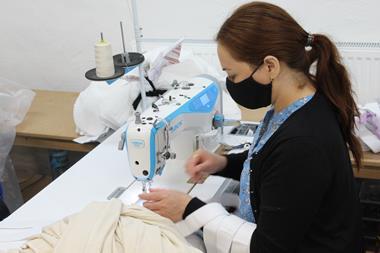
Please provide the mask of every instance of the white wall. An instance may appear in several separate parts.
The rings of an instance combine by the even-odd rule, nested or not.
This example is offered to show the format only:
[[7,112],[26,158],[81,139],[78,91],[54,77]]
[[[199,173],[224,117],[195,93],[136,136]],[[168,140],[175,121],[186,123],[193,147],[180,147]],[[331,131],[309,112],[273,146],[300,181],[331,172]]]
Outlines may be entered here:
[[[85,71],[94,67],[94,45],[98,39],[102,30],[105,38],[112,42],[114,54],[122,51],[121,45],[119,21],[124,21],[130,17],[126,0],[0,0],[0,82],[6,82],[5,78],[28,87],[55,90],[79,91],[84,89],[88,83],[84,76]],[[134,39],[134,36],[129,36],[129,39]]]
[[[321,32],[329,34],[337,41],[380,41],[380,32],[379,28],[380,18],[380,1],[376,0],[265,0],[282,7],[286,10],[308,31],[314,33]],[[161,0],[157,1],[147,0],[139,0],[139,10],[141,23],[145,38],[171,38],[181,36],[190,37],[194,39],[213,39],[218,29],[227,16],[242,3],[250,2],[250,0],[184,0],[180,1],[170,0]],[[160,14],[155,11],[160,9]]]
[[[1,0],[0,11],[0,82],[11,82],[18,83],[31,88],[80,91],[88,85],[89,81],[84,78],[84,72],[94,66],[93,46],[102,30],[107,39],[111,42],[115,53],[121,52],[121,43],[119,31],[119,20],[127,20],[131,26],[131,16],[130,5],[125,0]],[[144,38],[177,38],[184,35],[195,39],[212,39],[220,23],[232,8],[246,1],[231,0],[138,0],[140,17]],[[301,22],[308,31],[315,32],[323,31],[333,35],[335,40],[344,41],[380,41],[379,19],[380,1],[376,0],[274,0],[271,1],[284,7]],[[130,26],[128,32],[128,47],[132,46],[132,31]]]

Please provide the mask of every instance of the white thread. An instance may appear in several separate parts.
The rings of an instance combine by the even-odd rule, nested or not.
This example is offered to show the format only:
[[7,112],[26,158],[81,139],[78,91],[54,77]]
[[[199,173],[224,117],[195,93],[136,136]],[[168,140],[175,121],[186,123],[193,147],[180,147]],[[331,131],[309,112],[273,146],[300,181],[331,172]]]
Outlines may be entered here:
[[101,42],[96,43],[95,48],[96,73],[97,76],[102,78],[106,78],[114,75],[115,71],[113,59],[112,50],[111,44],[104,40],[99,41]]

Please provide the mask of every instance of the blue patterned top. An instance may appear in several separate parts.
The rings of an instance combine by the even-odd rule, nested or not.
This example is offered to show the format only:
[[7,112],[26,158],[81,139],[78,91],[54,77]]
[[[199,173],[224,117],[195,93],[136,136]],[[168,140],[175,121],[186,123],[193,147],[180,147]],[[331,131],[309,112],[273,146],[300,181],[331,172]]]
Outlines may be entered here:
[[242,172],[240,180],[240,190],[239,197],[240,199],[239,216],[247,221],[255,223],[255,219],[252,211],[250,197],[250,174],[252,171],[250,167],[250,160],[252,159],[252,155],[258,153],[269,139],[288,118],[292,114],[303,106],[310,101],[313,95],[311,95],[300,99],[296,101],[281,111],[277,113],[274,112],[274,107],[270,108],[263,119],[255,132],[253,139],[252,144],[248,153],[248,156],[244,163]]

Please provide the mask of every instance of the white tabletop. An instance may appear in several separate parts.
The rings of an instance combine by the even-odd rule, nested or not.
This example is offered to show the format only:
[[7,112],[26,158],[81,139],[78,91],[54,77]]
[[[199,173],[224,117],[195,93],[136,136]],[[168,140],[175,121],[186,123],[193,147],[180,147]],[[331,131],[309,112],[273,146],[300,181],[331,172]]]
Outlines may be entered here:
[[[0,249],[7,249],[15,246],[20,245],[21,241],[11,242],[40,231],[41,227],[49,224],[81,210],[89,203],[95,201],[106,201],[108,196],[119,186],[125,187],[133,183],[134,179],[129,171],[128,160],[126,151],[120,151],[117,149],[120,136],[124,128],[121,128],[112,135],[63,174],[7,218],[0,223]],[[187,177],[182,167],[177,170],[165,170],[162,176],[156,176],[154,179],[154,187],[161,187],[174,189],[186,192],[191,191],[195,195],[206,201],[215,195],[218,190],[226,180],[219,177],[209,177],[204,184],[193,187],[193,185],[186,183]],[[137,201],[137,194],[141,192],[141,186],[139,182],[135,182],[120,198],[126,203],[131,203]]]

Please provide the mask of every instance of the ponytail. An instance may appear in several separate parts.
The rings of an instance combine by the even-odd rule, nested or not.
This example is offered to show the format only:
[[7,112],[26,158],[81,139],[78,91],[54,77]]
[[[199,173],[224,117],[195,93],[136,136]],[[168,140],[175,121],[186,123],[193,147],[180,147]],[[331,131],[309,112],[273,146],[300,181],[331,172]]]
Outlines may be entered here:
[[317,34],[313,36],[312,48],[308,53],[307,52],[310,64],[316,61],[316,74],[311,78],[315,81],[317,89],[319,90],[325,95],[336,110],[343,135],[343,137],[352,153],[358,169],[360,169],[362,165],[361,161],[362,155],[362,149],[359,141],[355,135],[355,116],[359,116],[358,108],[353,97],[352,85],[347,71],[341,62],[341,58],[336,47],[326,35]]
[[[252,2],[241,6],[227,19],[221,27],[217,35],[216,40],[228,48],[233,57],[238,60],[255,65],[259,65],[266,56],[271,55],[286,63],[290,68],[303,73],[311,79],[315,85],[317,89],[325,95],[335,109],[344,139],[352,153],[358,168],[361,168],[361,159],[362,155],[361,146],[358,140],[355,136],[355,116],[358,116],[358,109],[354,100],[353,95],[352,86],[345,68],[342,64],[338,51],[334,44],[325,36],[320,34],[312,35],[308,34],[286,11],[279,7],[272,4],[261,2]],[[310,67],[316,62],[316,73],[310,73]]]

